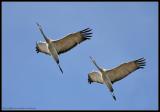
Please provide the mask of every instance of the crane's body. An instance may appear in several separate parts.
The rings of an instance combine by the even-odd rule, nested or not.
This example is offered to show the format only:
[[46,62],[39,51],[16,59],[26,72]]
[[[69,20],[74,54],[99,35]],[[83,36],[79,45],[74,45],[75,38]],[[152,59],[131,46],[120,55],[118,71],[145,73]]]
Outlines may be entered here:
[[52,57],[56,62],[59,68],[63,75],[63,71],[60,66],[59,61],[59,57],[56,49],[54,43],[52,43],[52,40],[46,37],[43,31],[41,26],[37,23],[37,27],[38,26],[40,31],[44,38],[46,42],[47,49]]
[[79,44],[84,41],[90,39],[91,35],[93,33],[90,33],[91,29],[89,28],[87,28],[81,31],[74,33],[68,35],[61,39],[57,40],[53,40],[49,38],[46,37],[44,33],[41,26],[37,23],[37,25],[46,42],[36,42],[36,49],[37,53],[42,52],[40,53],[44,53],[48,55],[52,56],[52,57],[56,62],[61,72],[63,73],[63,71],[60,65],[59,60],[59,55],[68,51],[75,47],[78,43]]
[[112,86],[111,80],[110,79],[106,73],[103,69],[104,68],[99,67],[96,62],[92,57],[90,57],[95,66],[98,68],[101,74],[101,75],[98,76],[101,77],[104,83],[105,83],[109,90],[112,94],[113,99],[116,100],[116,98],[113,92],[114,90]]
[[101,68],[96,64],[95,60],[91,57],[92,61],[98,69],[100,71],[94,71],[89,73],[88,76],[88,81],[91,85],[92,82],[96,82],[101,84],[105,84],[109,89],[111,93],[112,91],[112,95],[115,101],[116,99],[116,98],[113,92],[114,90],[112,86],[113,84],[114,83],[124,78],[136,70],[144,67],[145,65],[145,59],[143,58],[139,58],[141,59],[136,60],[126,63],[122,64],[119,66],[110,70],[107,70],[103,68]]

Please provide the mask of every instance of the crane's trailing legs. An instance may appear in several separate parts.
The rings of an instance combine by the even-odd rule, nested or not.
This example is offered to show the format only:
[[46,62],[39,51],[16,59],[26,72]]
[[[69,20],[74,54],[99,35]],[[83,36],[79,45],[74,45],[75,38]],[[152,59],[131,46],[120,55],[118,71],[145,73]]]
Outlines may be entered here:
[[59,63],[58,62],[58,66],[60,70],[62,73],[63,75],[63,71]]
[[112,91],[112,96],[115,101],[116,101],[116,98],[113,92]]

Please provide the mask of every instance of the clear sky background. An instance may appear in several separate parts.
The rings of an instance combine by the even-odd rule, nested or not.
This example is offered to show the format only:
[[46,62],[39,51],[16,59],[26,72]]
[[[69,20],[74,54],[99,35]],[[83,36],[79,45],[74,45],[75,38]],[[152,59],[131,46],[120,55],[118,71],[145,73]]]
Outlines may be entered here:
[[[2,109],[13,108],[24,108],[47,109],[70,110],[74,109],[87,110],[107,110],[150,109],[158,109],[158,2],[76,2],[36,2],[3,2],[2,5]],[[65,73],[62,75],[56,63],[51,57],[41,53],[37,54],[35,50],[36,41],[45,41],[37,28],[36,23],[37,22],[42,25],[45,34],[53,39],[59,39],[70,33],[82,30],[88,27],[93,29],[93,36],[91,40],[87,40],[70,51],[60,56],[60,63]],[[88,84],[88,73],[93,70],[97,70],[88,57],[92,56],[96,59],[97,63],[107,69],[113,68],[125,62],[131,61],[142,57],[146,58],[147,65],[146,65],[145,69],[139,69],[124,79],[118,82],[113,85],[117,99],[115,102],[105,85],[101,85],[96,83]]]

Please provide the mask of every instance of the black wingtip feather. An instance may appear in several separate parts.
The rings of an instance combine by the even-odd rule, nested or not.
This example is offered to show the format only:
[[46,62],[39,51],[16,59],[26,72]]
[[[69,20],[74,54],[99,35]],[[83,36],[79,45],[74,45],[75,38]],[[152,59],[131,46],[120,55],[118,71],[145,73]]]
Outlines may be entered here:
[[81,31],[80,32],[86,41],[86,39],[91,39],[89,38],[87,37],[92,37],[91,33],[92,34],[91,30],[92,32],[92,29],[88,28],[87,28]]
[[84,33],[85,32],[89,32],[93,29],[87,28],[81,31],[80,32]]
[[144,68],[145,65],[146,67],[146,61],[145,60],[147,59],[143,58],[141,58],[135,61],[138,65],[138,68]]
[[85,37],[85,39],[91,40],[90,39],[92,38]]
[[82,33],[82,34],[88,36],[86,35],[91,35],[93,33]]

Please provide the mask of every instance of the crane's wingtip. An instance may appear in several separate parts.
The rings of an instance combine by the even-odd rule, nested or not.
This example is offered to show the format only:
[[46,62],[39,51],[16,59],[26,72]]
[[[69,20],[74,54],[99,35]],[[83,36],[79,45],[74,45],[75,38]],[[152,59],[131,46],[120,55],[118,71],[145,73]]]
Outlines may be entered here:
[[138,68],[144,68],[145,65],[146,67],[146,59],[144,57],[136,60],[135,61],[135,62],[138,66]]
[[88,28],[85,29],[80,31],[80,33],[82,36],[84,40],[91,39],[90,37],[92,37],[92,31],[91,33],[92,29]]

